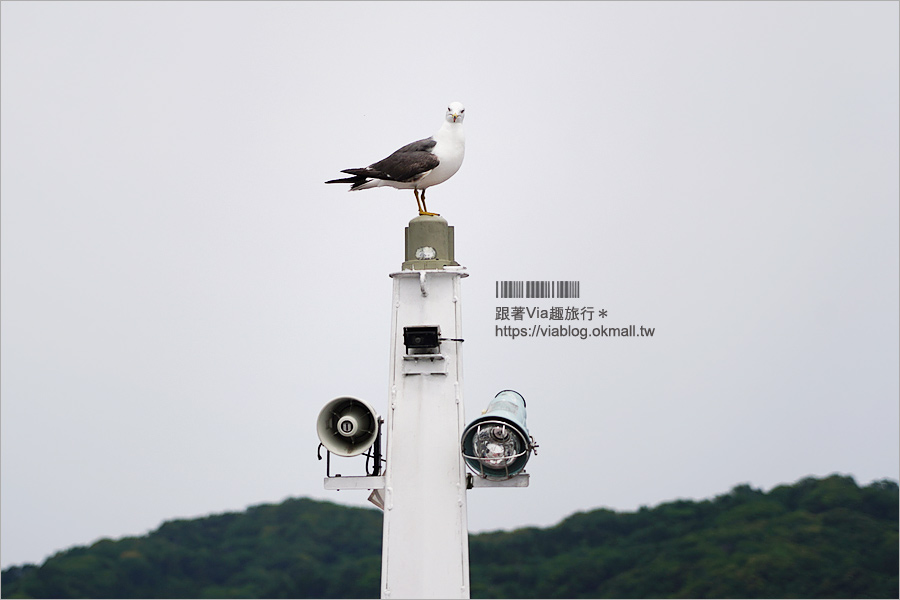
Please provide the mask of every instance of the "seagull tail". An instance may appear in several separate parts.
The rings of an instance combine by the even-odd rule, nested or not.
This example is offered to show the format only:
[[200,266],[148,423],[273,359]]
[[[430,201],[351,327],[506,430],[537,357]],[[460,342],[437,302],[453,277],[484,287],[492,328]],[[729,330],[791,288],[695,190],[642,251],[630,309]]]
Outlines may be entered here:
[[368,181],[368,178],[363,176],[357,175],[352,177],[330,180],[325,182],[326,184],[339,183],[348,183],[352,184],[350,189],[351,191],[357,189]]

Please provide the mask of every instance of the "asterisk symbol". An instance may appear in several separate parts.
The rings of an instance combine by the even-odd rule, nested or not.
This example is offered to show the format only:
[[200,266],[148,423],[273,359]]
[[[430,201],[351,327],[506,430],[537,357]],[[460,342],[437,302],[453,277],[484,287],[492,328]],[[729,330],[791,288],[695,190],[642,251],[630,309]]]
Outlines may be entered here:
[[606,309],[601,309],[598,313],[598,314],[600,317],[605,318],[607,315],[608,314]]

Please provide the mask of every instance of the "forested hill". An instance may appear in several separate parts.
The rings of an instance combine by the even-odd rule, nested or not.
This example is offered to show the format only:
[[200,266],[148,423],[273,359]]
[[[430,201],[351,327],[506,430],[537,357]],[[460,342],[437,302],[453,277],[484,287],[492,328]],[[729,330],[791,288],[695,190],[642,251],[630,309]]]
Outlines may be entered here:
[[[554,527],[470,535],[471,594],[473,598],[660,598],[664,597],[769,598],[898,598],[898,484],[888,479],[860,488],[852,478],[836,475],[821,479],[809,478],[765,492],[743,485],[711,500],[671,502],[625,514],[602,509],[572,515]],[[379,510],[346,507],[307,499],[292,499],[276,505],[258,505],[243,512],[167,522],[147,536],[101,541],[57,554],[42,564],[9,568],[1,573],[3,598],[141,598],[350,598],[379,596],[382,516]]]

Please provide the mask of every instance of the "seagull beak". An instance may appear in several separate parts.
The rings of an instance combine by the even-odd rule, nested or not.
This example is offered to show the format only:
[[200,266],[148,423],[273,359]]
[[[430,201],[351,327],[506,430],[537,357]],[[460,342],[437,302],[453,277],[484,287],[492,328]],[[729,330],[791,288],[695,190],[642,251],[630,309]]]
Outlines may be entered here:
[[453,117],[453,122],[456,122],[459,116],[459,114],[457,113],[451,113],[452,119]]

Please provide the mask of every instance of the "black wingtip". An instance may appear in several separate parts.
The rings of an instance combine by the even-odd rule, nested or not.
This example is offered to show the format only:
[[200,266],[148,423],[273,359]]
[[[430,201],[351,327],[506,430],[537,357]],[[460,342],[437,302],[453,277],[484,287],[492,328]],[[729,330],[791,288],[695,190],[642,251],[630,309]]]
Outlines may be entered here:
[[330,180],[325,182],[326,184],[339,183],[347,183],[351,184],[350,190],[354,190],[358,188],[369,181],[369,178],[359,175],[355,175],[357,176],[346,178]]

